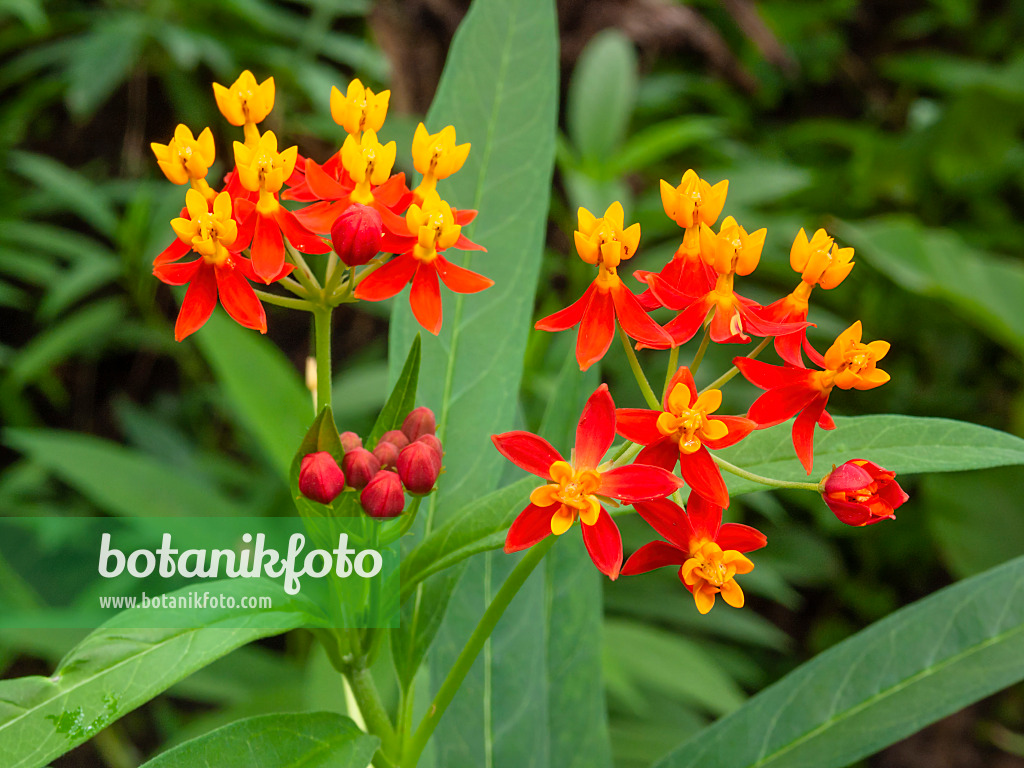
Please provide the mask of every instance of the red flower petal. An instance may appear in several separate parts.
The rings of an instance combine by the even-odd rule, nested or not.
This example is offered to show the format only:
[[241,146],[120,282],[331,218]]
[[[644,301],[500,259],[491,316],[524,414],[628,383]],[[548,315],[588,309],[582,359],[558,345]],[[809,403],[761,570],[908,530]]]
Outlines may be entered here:
[[422,327],[436,336],[440,331],[442,323],[442,306],[437,271],[433,264],[420,263],[416,272],[413,277],[410,295],[410,305],[415,317]]
[[153,273],[159,280],[169,285],[184,285],[192,280],[203,262],[202,257],[194,261],[182,263],[166,263],[154,266]]
[[666,389],[664,400],[668,395],[674,389],[677,384],[683,384],[689,391],[691,404],[695,402],[698,396],[698,392],[691,372],[687,366],[681,366],[673,375]]
[[258,215],[255,211],[255,204],[244,198],[234,199],[233,212],[233,217],[238,226],[238,232],[235,240],[227,249],[233,253],[238,253],[249,247],[252,242]]
[[647,409],[627,408],[616,409],[616,430],[618,434],[630,441],[644,445],[650,445],[661,440],[664,436],[657,428],[657,421],[661,412]]
[[284,244],[280,230],[274,218],[257,214],[257,219],[251,249],[251,258],[254,271],[264,283],[269,284],[280,271],[285,262]]
[[273,216],[284,235],[294,248],[304,254],[316,254],[325,253],[331,250],[330,244],[306,228],[291,211],[281,206]]
[[487,248],[470,240],[464,235],[460,234],[460,236],[452,247],[452,248],[460,250],[482,251],[486,252]]
[[599,570],[613,580],[617,579],[621,566],[623,558],[621,535],[616,525],[606,510],[602,507],[594,525],[582,525],[584,542],[592,560]]
[[347,197],[350,191],[329,175],[314,160],[308,160],[305,166],[305,181],[311,193],[319,200],[337,200],[343,197]]
[[633,464],[612,469],[601,474],[602,483],[598,492],[602,495],[627,502],[648,501],[667,496],[683,485],[683,481],[660,467],[645,465]]
[[678,443],[670,437],[666,436],[640,451],[633,464],[648,465],[662,468],[672,473],[680,457]]
[[716,541],[721,526],[722,508],[704,498],[695,492],[691,492],[687,501],[687,516],[693,531],[694,538],[698,540],[705,539]]
[[709,421],[717,421],[726,425],[728,432],[725,437],[715,440],[704,438],[703,442],[708,448],[719,449],[733,445],[745,437],[757,427],[757,423],[751,419],[737,416],[709,416]]
[[469,294],[481,291],[492,286],[495,281],[452,263],[438,255],[434,262],[439,276],[448,288],[457,293]]
[[410,282],[416,272],[419,262],[409,254],[403,254],[386,263],[360,281],[354,294],[357,299],[373,301],[379,301],[392,297],[402,290],[406,284]]
[[265,311],[251,286],[240,273],[229,267],[215,268],[218,292],[222,306],[234,320],[245,327],[266,333],[267,327]]
[[753,527],[736,523],[725,523],[719,530],[716,542],[723,550],[734,550],[744,553],[764,547],[767,541],[765,535]]
[[711,303],[707,296],[692,303],[671,321],[664,326],[664,330],[671,335],[674,345],[678,346],[684,344],[692,339],[700,328],[711,307]]
[[813,372],[807,370],[803,368],[793,368],[773,365],[745,357],[735,357],[733,363],[747,380],[759,388],[767,390],[810,380]]
[[581,297],[568,307],[543,318],[535,323],[535,329],[553,332],[566,330],[580,323],[593,293],[597,290],[592,282]]
[[673,341],[671,336],[647,314],[640,305],[637,299],[621,281],[610,290],[615,310],[616,317],[624,332],[630,337],[646,345],[656,348],[666,348],[672,345]]
[[181,259],[190,249],[190,245],[177,238],[176,237],[154,260],[154,266],[157,266]]
[[658,274],[641,271],[637,271],[633,275],[647,283],[654,298],[663,306],[676,311],[683,311],[692,305],[695,301],[695,297],[684,294]]
[[551,534],[551,518],[557,506],[540,507],[531,503],[519,514],[510,527],[507,534],[504,549],[505,553],[511,553],[531,547]]
[[601,384],[587,400],[577,426],[575,442],[575,468],[595,469],[612,444],[615,434],[616,415],[613,401],[606,384]]
[[695,492],[712,503],[723,508],[728,508],[730,500],[728,492],[720,471],[706,448],[702,445],[698,450],[690,454],[680,453],[679,460],[681,474],[686,483]]
[[644,502],[633,504],[635,509],[645,521],[649,524],[664,538],[680,549],[688,552],[694,533],[689,519],[682,507],[668,499],[660,499],[649,502]]
[[374,199],[396,213],[403,213],[412,201],[412,196],[405,183],[405,173],[401,172],[390,177],[383,183],[373,190]]
[[800,411],[821,394],[819,390],[804,382],[801,382],[768,390],[751,405],[747,416],[757,422],[758,429],[776,425],[788,419]]
[[657,568],[669,565],[678,566],[684,564],[689,557],[688,552],[661,541],[654,541],[643,546],[628,559],[620,571],[621,575],[634,575],[648,572]]
[[792,429],[793,444],[797,455],[808,475],[812,472],[813,464],[813,434],[816,423],[827,402],[828,397],[825,396],[814,400],[801,412],[794,422]]
[[596,287],[580,321],[576,349],[576,357],[582,371],[586,370],[602,358],[609,348],[615,329],[615,316],[613,302],[609,292]]
[[187,290],[175,324],[175,339],[179,342],[200,328],[209,318],[217,304],[217,285],[213,266],[202,262]]
[[294,212],[295,218],[309,230],[315,233],[329,233],[331,228],[338,217],[351,204],[347,196],[339,201],[327,202],[318,202]]
[[560,453],[544,439],[537,435],[523,431],[512,431],[490,437],[499,452],[518,467],[547,480],[551,479],[549,470],[552,464],[557,461],[565,461]]
[[453,216],[455,223],[461,226],[464,226],[470,223],[476,218],[478,211],[474,209],[453,209]]

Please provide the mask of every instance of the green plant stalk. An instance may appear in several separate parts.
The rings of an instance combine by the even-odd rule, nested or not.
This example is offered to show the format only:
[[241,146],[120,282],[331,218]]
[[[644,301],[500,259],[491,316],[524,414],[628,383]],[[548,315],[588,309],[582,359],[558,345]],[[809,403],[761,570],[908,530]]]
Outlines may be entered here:
[[640,365],[629,339],[619,325],[617,329],[621,341],[625,350],[631,369],[645,399],[650,408],[660,411],[661,407],[660,402],[654,393]]
[[414,768],[417,764],[425,746],[465,678],[481,650],[513,598],[556,541],[558,537],[550,536],[543,541],[533,546],[511,572],[487,608],[460,654],[439,688],[427,713],[405,747],[400,764],[403,768]]
[[395,755],[398,742],[397,735],[380,698],[376,685],[368,668],[362,665],[349,667],[346,671],[345,675],[364,721],[369,731],[382,740],[375,763],[381,755],[388,766],[395,766],[395,761],[388,755]]
[[665,382],[663,390],[663,397],[667,396],[670,382],[678,367],[679,350],[679,346],[675,346],[671,348],[666,372]]
[[253,289],[255,293],[260,300],[272,305],[301,310],[306,311],[313,311],[313,305],[308,301],[304,299],[287,297],[281,296],[257,289]]
[[[719,389],[739,373],[739,369],[734,365],[725,373],[710,384],[699,391],[699,395],[713,389]],[[774,337],[765,337],[762,341],[747,357],[750,359],[756,359],[759,354],[764,350]]]
[[331,356],[332,308],[324,306],[317,306],[313,308],[314,324],[317,390],[317,413],[325,406],[331,404],[332,363]]
[[702,339],[691,364],[690,369],[691,374],[695,376],[699,369],[709,344],[710,338],[710,324],[706,325]]
[[789,488],[814,491],[820,493],[822,489],[820,483],[812,483],[780,480],[755,474],[734,465],[716,455],[712,454],[712,458],[718,466],[736,476],[768,486],[778,488]]

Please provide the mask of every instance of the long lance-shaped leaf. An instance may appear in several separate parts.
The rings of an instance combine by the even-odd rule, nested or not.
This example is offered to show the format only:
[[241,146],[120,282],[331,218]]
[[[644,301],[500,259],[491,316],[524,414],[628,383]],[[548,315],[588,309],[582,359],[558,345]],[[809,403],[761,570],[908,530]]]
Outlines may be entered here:
[[[82,743],[108,725],[197,670],[241,646],[263,637],[274,635],[315,621],[300,598],[288,598],[278,586],[269,583],[264,592],[275,602],[273,610],[251,608],[252,626],[245,625],[245,610],[236,608],[207,613],[211,617],[204,626],[187,629],[134,629],[148,624],[147,613],[161,609],[133,609],[120,614],[84,640],[65,657],[52,677],[25,677],[0,682],[0,764],[7,768],[37,768]],[[209,590],[228,595],[262,595],[253,586],[226,581],[205,585]]]
[[334,713],[314,713],[265,715],[240,720],[185,743],[145,763],[141,768],[199,768],[206,765],[221,768],[367,768],[380,740],[362,732],[351,719]]
[[816,657],[749,701],[744,706],[691,739],[655,765],[660,768],[841,768],[877,751],[951,713],[1024,678],[1024,556],[949,587],[895,613]]

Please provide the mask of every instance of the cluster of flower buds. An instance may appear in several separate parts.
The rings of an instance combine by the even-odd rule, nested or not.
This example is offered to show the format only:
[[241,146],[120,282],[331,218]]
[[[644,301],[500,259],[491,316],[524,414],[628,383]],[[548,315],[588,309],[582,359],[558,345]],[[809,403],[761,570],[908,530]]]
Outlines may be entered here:
[[[344,93],[333,87],[330,100],[332,118],[346,133],[340,149],[322,164],[299,154],[296,146],[280,149],[276,134],[258,127],[273,108],[276,94],[273,77],[261,83],[246,69],[231,86],[212,85],[218,108],[230,124],[242,128],[244,141],[232,143],[234,167],[220,184],[206,180],[216,155],[213,133],[206,127],[196,137],[186,125],[179,125],[167,144],[151,144],[158,165],[172,183],[189,186],[180,216],[171,222],[177,239],[155,258],[153,273],[163,283],[188,286],[174,330],[177,341],[185,338],[205,324],[218,302],[240,325],[266,333],[267,319],[260,297],[250,284],[276,284],[304,299],[317,298],[333,306],[353,298],[377,302],[392,297],[411,283],[410,304],[416,319],[431,333],[438,334],[442,321],[440,282],[456,293],[476,293],[494,284],[490,279],[448,261],[443,254],[450,249],[485,250],[460,232],[475,216],[477,211],[453,209],[438,193],[437,183],[457,172],[466,161],[471,145],[457,143],[453,125],[431,135],[421,123],[412,140],[412,160],[422,182],[410,189],[403,172],[395,172],[396,142],[381,143],[377,136],[386,118],[390,91],[375,92],[354,79]],[[338,255],[325,266],[322,295],[313,297],[303,275],[313,268],[304,259],[332,251]],[[348,270],[375,262],[357,275]],[[303,204],[299,208],[284,207],[282,200]],[[286,278],[295,270],[298,283]]]
[[328,451],[307,454],[302,460],[299,477],[299,489],[305,497],[322,504],[331,504],[347,487],[360,493],[360,503],[366,514],[376,518],[391,518],[400,515],[405,507],[405,494],[424,495],[431,493],[442,470],[443,447],[436,435],[436,420],[430,408],[418,407],[406,416],[400,429],[385,432],[371,450],[364,446],[360,436],[351,431],[340,434],[344,455],[340,466]]

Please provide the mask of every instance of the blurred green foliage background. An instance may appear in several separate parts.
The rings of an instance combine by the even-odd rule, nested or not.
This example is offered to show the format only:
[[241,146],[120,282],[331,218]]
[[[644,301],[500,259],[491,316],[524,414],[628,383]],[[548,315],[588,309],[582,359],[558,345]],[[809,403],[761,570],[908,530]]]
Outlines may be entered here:
[[[794,287],[787,251],[798,229],[823,227],[856,250],[857,268],[839,290],[814,293],[812,340],[820,349],[858,317],[868,338],[891,340],[889,386],[834,399],[834,414],[889,412],[963,419],[1024,435],[1024,4],[975,0],[768,0],[600,1],[559,3],[563,33],[562,136],[538,317],[577,298],[592,276],[570,250],[578,205],[599,212],[617,198],[644,230],[635,268],[657,268],[676,247],[680,230],[662,214],[657,181],[676,183],[688,167],[711,181],[731,180],[726,210],[748,229],[769,228],[761,267],[739,290],[766,303]],[[209,83],[231,83],[243,67],[276,81],[279,102],[267,126],[322,161],[342,137],[327,108],[329,89],[357,75],[372,86],[393,88],[391,132],[410,136],[465,2],[338,0],[252,0],[121,2],[6,0],[0,4],[0,415],[6,429],[0,453],[0,514],[141,514],[155,482],[175,501],[175,486],[257,515],[288,507],[287,489],[257,433],[275,429],[231,372],[230,349],[253,344],[276,370],[302,369],[310,338],[305,319],[269,307],[269,341],[216,321],[196,343],[174,344],[171,328],[180,298],[150,276],[151,259],[167,244],[184,195],[159,175],[147,143],[168,140],[178,122],[215,129],[222,174],[234,131],[217,115]],[[887,613],[948,583],[1024,552],[1019,469],[904,479],[912,498],[893,524],[845,530],[815,498],[785,493],[745,496],[733,514],[758,518],[771,543],[746,581],[753,609],[699,616],[671,572],[606,585],[605,674],[617,766],[646,765],[685,736],[810,656]],[[237,717],[288,708],[342,708],[337,691],[324,686],[325,661],[301,639],[246,649],[198,674],[54,765],[136,765],[138,757]],[[1024,695],[1018,688],[987,701],[866,762],[878,766],[1024,766]],[[336,414],[341,429],[366,430],[385,396],[385,306],[338,312]],[[572,339],[538,332],[531,339],[522,414],[523,426],[536,429]],[[0,667],[9,676],[47,671],[75,638],[9,633],[0,637]],[[618,349],[603,364],[619,405],[641,404]],[[743,412],[754,394],[738,384],[728,390],[725,412]],[[722,371],[738,348],[712,351],[705,369]],[[643,542],[641,526],[624,523],[627,551]],[[955,758],[935,744],[971,745]]]

